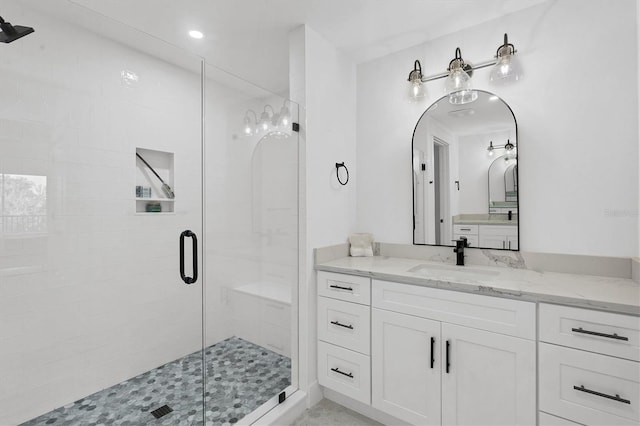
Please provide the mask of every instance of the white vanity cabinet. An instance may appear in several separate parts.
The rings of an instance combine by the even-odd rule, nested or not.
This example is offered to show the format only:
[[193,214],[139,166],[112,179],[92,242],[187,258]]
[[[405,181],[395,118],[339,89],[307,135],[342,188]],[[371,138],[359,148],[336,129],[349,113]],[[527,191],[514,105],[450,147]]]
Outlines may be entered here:
[[509,225],[480,225],[478,233],[479,235],[479,243],[480,247],[487,248],[518,250],[518,235],[517,226]]
[[475,424],[534,425],[536,421],[535,330],[535,304],[524,302],[390,282],[372,280],[372,406],[411,424],[424,425],[460,425]]
[[317,275],[318,287],[318,375],[319,384],[348,396],[362,403],[370,404],[371,379],[370,350],[370,278],[320,271]]
[[460,239],[462,237],[467,237],[467,242],[469,247],[479,247],[478,231],[479,225],[475,224],[453,224],[453,239],[456,240]]
[[549,418],[547,414],[585,425],[638,425],[640,421],[640,317],[540,303],[539,310],[539,397],[540,419]]

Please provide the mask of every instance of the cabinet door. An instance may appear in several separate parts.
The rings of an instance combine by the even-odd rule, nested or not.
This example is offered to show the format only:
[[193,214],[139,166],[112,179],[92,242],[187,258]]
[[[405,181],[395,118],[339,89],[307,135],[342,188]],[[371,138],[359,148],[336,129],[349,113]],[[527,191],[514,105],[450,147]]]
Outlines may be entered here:
[[479,237],[479,241],[480,247],[485,248],[490,248],[503,249],[507,248],[506,239],[504,235],[498,235],[486,233],[481,230]]
[[441,361],[438,356],[440,349],[440,322],[378,309],[372,309],[372,406],[407,422],[418,425],[441,425],[441,401],[440,396],[441,374]]
[[[443,425],[536,425],[536,385],[535,342],[509,336],[443,323],[442,328],[442,408]],[[447,341],[450,345],[447,351]],[[449,366],[447,373],[447,359]]]

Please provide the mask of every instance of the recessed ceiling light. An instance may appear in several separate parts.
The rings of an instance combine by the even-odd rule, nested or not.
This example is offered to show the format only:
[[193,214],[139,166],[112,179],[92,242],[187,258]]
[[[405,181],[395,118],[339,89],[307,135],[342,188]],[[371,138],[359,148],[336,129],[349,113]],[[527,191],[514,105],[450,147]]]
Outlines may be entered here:
[[204,36],[202,32],[196,30],[193,30],[189,31],[189,36],[195,39],[202,39]]

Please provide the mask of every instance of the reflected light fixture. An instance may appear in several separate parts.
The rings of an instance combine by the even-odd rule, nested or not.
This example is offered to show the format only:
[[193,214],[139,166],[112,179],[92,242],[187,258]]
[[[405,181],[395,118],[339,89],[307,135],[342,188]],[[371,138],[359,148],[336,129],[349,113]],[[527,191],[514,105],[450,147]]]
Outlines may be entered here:
[[508,37],[506,33],[504,35],[504,44],[497,48],[496,57],[497,61],[490,74],[490,82],[499,84],[514,81],[518,81],[522,76],[520,64],[514,56],[516,52],[514,45],[508,42]]
[[449,103],[459,105],[472,102],[476,100],[478,96],[477,92],[472,90],[471,77],[473,69],[470,65],[466,64],[462,58],[459,46],[456,50],[454,59],[451,60],[448,68],[449,74],[445,81],[445,91],[449,96]]
[[282,126],[286,128],[290,125],[291,121],[291,113],[289,109],[286,104],[289,100],[284,100],[283,105],[281,108],[279,116],[279,120],[278,125]]
[[[256,127],[257,117],[256,113],[252,110],[248,110],[245,115],[243,122],[243,133],[245,136],[249,136],[253,134],[257,131]],[[253,120],[251,120],[250,114],[253,114]]]
[[[275,112],[272,106],[267,104],[264,108],[263,112],[261,113],[260,120],[258,125],[261,131],[268,131],[272,124],[272,119],[275,114]],[[271,112],[267,111],[267,107],[268,108],[272,111]]]
[[507,161],[510,158],[514,158],[516,153],[516,147],[508,138],[506,144],[503,146],[494,146],[491,140],[487,149],[489,158],[494,156],[495,150],[499,150],[504,149]]
[[414,69],[410,73],[408,78],[409,86],[409,95],[412,100],[418,100],[424,97],[426,93],[424,85],[422,79],[422,73],[420,61],[416,60],[414,63]]
[[296,126],[293,120],[293,115],[287,104],[294,105],[289,99],[284,99],[282,106],[278,112],[269,104],[265,104],[258,120],[257,113],[250,109],[246,111],[243,122],[242,135],[247,136],[258,135],[262,137],[270,136],[277,138],[285,138],[291,136],[292,132]]
[[204,36],[205,35],[201,32],[197,30],[192,30],[188,32],[189,36],[195,39],[202,39]]

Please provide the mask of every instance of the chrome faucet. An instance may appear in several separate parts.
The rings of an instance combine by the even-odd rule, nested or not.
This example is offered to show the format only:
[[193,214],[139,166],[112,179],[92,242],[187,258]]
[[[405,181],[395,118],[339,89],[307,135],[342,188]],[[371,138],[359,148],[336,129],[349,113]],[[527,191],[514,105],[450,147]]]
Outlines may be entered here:
[[456,244],[456,246],[453,250],[453,252],[457,254],[456,261],[456,265],[460,266],[464,266],[464,248],[469,246],[467,241],[467,237],[462,236],[457,240],[455,240]]

